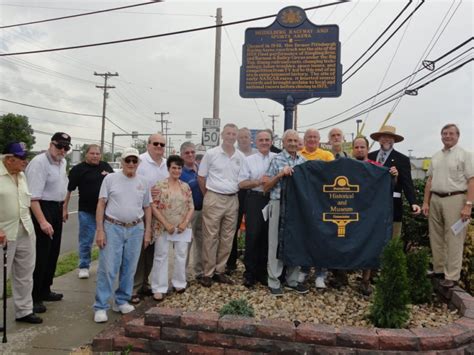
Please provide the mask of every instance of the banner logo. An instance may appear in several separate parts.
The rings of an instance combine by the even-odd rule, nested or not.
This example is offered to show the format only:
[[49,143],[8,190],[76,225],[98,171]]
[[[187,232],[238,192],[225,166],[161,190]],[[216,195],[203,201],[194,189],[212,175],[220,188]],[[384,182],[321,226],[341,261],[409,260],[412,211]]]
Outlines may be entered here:
[[335,178],[333,185],[323,185],[323,192],[329,194],[329,199],[331,204],[330,208],[330,212],[323,213],[323,222],[331,222],[337,225],[337,237],[345,237],[346,233],[346,225],[350,223],[359,221],[359,213],[354,211],[353,204],[352,202],[356,193],[359,193],[359,185],[352,185],[346,176],[339,176]]

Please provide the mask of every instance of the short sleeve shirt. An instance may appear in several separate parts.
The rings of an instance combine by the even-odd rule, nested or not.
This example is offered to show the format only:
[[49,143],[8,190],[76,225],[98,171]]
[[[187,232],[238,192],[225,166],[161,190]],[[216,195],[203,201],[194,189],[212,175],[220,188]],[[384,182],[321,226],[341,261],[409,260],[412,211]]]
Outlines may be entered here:
[[151,157],[148,152],[146,152],[140,155],[140,163],[137,170],[137,174],[143,176],[147,180],[148,184],[148,188],[150,188],[158,182],[167,178],[169,174],[166,163],[166,159],[162,157],[161,163],[157,164]]
[[239,190],[238,183],[238,176],[245,157],[239,150],[235,149],[233,155],[229,157],[227,153],[226,154],[220,145],[207,151],[200,164],[198,175],[202,177],[206,177],[206,188],[214,192],[224,194],[231,194],[235,193]]
[[[286,166],[294,167],[295,166],[303,163],[307,160],[298,153],[294,159],[285,149],[282,152],[274,156],[270,163],[269,167],[265,175],[271,178],[277,175]],[[279,200],[281,191],[281,181],[278,181],[276,185],[272,189],[270,192],[270,200]]]
[[334,156],[331,152],[318,148],[314,151],[313,152],[309,152],[304,148],[303,148],[300,153],[306,160],[315,160],[330,161],[334,160]]
[[140,175],[136,175],[133,177],[128,177],[122,172],[110,174],[105,177],[101,186],[99,194],[99,198],[104,198],[106,202],[105,214],[110,217],[124,223],[130,223],[144,216],[144,212],[143,208],[149,207],[151,200],[150,190],[147,185],[147,181]]
[[[266,172],[269,166],[272,159],[276,154],[276,153],[269,152],[266,156],[259,152],[246,157],[244,161],[243,165],[239,173],[239,183],[246,180],[256,180],[261,179]],[[253,190],[262,192],[263,190],[262,185],[252,189]]]
[[197,164],[194,169],[189,168],[185,166],[183,167],[182,172],[180,178],[181,181],[186,182],[189,186],[192,192],[192,196],[195,210],[202,210],[203,200],[203,195],[198,183]]
[[466,191],[468,186],[468,180],[474,176],[474,169],[473,154],[457,145],[449,149],[444,149],[434,154],[427,174],[432,177],[431,187],[431,191],[441,193],[446,193],[458,191]]
[[33,158],[28,165],[25,172],[30,190],[32,200],[40,200],[61,202],[65,199],[67,191],[68,179],[66,173],[66,160],[62,159],[59,163],[55,162],[48,152],[46,152],[38,155]]
[[74,191],[77,187],[79,190],[79,211],[84,211],[95,215],[99,192],[102,182],[106,175],[113,172],[112,167],[106,162],[100,161],[98,165],[93,165],[86,162],[82,162],[76,165],[70,170],[69,175],[68,191]]

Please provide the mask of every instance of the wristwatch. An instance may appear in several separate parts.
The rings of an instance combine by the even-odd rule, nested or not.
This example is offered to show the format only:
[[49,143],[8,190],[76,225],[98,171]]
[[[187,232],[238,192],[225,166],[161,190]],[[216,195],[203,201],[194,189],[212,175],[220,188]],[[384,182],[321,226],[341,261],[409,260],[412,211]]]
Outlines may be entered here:
[[468,205],[472,206],[473,204],[473,202],[471,201],[466,201],[465,204]]

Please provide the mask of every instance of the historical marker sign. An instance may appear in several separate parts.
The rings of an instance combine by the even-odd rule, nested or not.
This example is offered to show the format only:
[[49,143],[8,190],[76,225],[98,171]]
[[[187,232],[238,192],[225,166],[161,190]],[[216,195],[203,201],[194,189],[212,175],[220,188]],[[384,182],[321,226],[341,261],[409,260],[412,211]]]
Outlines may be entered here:
[[304,10],[298,7],[291,6],[281,9],[274,23],[264,28],[247,28],[245,34],[245,43],[243,47],[243,58],[240,77],[240,95],[245,98],[268,98],[279,102],[285,106],[285,110],[293,110],[293,105],[313,97],[337,97],[341,95],[342,81],[342,66],[340,62],[339,26],[335,25],[326,25],[318,26],[309,21]]
[[214,147],[219,145],[220,127],[220,119],[210,118],[203,118],[202,142],[203,146]]

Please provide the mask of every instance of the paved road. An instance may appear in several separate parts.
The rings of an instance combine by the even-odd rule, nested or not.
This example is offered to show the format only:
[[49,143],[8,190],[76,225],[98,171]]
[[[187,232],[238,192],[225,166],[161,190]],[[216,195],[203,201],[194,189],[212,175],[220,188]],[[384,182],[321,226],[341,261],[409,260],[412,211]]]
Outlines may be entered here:
[[78,227],[79,229],[78,220],[78,216],[77,212],[78,204],[78,196],[77,192],[72,195],[69,205],[69,217],[67,222],[63,224],[63,229],[61,245],[61,254],[65,254],[74,251],[78,250]]

